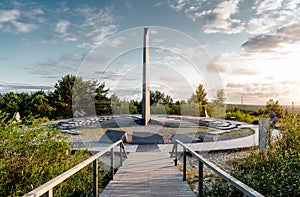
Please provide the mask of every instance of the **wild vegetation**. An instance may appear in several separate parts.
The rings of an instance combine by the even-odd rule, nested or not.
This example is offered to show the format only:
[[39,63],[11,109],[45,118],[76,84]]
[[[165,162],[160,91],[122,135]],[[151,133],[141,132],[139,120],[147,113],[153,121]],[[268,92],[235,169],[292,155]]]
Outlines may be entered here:
[[[281,134],[281,137],[272,143],[265,149],[253,149],[248,157],[240,159],[236,159],[229,162],[232,167],[231,174],[241,181],[253,188],[265,196],[299,196],[300,192],[300,136],[299,117],[297,114],[284,112],[282,115],[282,123],[284,130]],[[205,196],[242,196],[241,192],[218,177],[213,176],[208,178],[207,184],[205,187]]]
[[[7,114],[0,111],[0,172],[1,176],[0,183],[0,196],[21,196],[59,175],[74,166],[78,164],[91,155],[87,152],[83,151],[70,152],[70,144],[66,142],[65,138],[61,136],[59,131],[46,127],[40,125],[40,119],[32,119],[34,122],[27,122],[27,124],[22,124],[7,118]],[[90,166],[85,168],[56,187],[54,189],[54,196],[78,196],[91,193],[92,187],[92,166]],[[99,184],[103,186],[105,180],[107,179],[108,173],[100,169],[99,172]]]

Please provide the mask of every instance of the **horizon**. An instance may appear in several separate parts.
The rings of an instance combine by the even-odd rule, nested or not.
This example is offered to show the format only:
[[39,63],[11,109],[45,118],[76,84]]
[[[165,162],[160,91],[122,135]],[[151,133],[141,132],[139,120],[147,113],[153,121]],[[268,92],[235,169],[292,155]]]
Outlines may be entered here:
[[0,93],[13,92],[31,92],[41,90],[53,90],[56,82],[68,73],[81,76],[85,79],[97,79],[103,83],[121,98],[128,100],[141,98],[142,40],[142,33],[143,27],[150,27],[150,82],[151,90],[158,90],[170,96],[175,100],[186,100],[195,90],[199,84],[203,84],[210,100],[215,99],[216,89],[224,89],[228,103],[240,104],[242,96],[244,105],[264,105],[269,99],[278,100],[281,105],[290,105],[300,103],[300,91],[297,91],[300,83],[300,78],[295,70],[300,52],[300,2],[292,0],[260,1],[227,0],[217,1],[176,0],[164,1],[84,1],[80,0],[72,1],[55,1],[47,2],[35,0],[31,1],[13,1],[5,0],[0,3],[0,40],[2,44],[0,48]]

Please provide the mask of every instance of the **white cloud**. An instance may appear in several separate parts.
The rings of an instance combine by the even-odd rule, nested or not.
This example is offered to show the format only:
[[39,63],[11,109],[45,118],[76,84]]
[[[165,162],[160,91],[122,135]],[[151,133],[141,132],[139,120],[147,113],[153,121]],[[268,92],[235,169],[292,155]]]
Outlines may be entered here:
[[190,3],[190,2],[182,0],[178,0],[174,1],[170,1],[170,2],[169,6],[176,11],[182,11],[186,5]]
[[274,20],[270,20],[261,18],[251,18],[246,25],[246,31],[251,34],[258,34],[265,33],[269,32],[272,27],[275,26]]
[[11,33],[19,34],[20,33],[27,33],[32,31],[38,28],[40,24],[44,23],[45,19],[43,18],[44,12],[42,9],[30,4],[30,6],[28,6],[15,1],[10,3],[12,3],[12,4],[15,8],[3,10],[0,10],[0,31]]
[[283,0],[256,0],[253,6],[253,7],[256,11],[259,15],[260,14],[267,11],[272,11],[276,10],[281,9]]
[[19,10],[13,9],[11,10],[0,10],[0,23],[4,23],[13,21],[19,18],[20,16],[21,15]]
[[[105,40],[109,36],[113,34],[117,31],[117,23],[119,18],[113,13],[113,9],[107,7],[102,9],[98,9],[86,6],[82,7],[73,9],[71,11],[82,20],[73,21],[71,18],[70,20],[60,19],[57,23],[54,29],[55,34],[49,38],[46,42],[48,41],[57,42],[61,40],[66,42],[71,41],[78,41],[77,47],[92,48]],[[112,44],[116,46],[120,44],[117,40]],[[72,32],[67,30],[72,26]]]
[[241,32],[244,28],[244,25],[242,21],[236,18],[231,17],[239,11],[239,0],[230,0],[228,1],[223,1],[218,4],[217,3],[215,8],[209,10],[205,10],[199,13],[195,13],[194,15],[196,18],[200,18],[204,20],[203,32],[207,33],[215,33],[219,32],[232,34],[230,33],[237,33]]
[[17,21],[11,21],[12,24],[15,28],[18,34],[19,33],[26,33],[31,31],[37,28],[37,25],[33,24],[22,23]]
[[281,26],[286,24],[287,21],[294,22],[298,20],[300,16],[300,0],[266,0],[260,1],[256,0],[253,5],[252,8],[254,12],[254,16],[247,22],[247,26],[246,31],[251,34],[259,34],[273,32],[277,28]]
[[[169,7],[178,12],[183,12],[194,21],[199,22],[202,31],[206,33],[224,33],[229,34],[246,32],[252,34],[269,33],[279,26],[284,25],[288,21],[296,21],[300,16],[300,0],[255,0],[254,2],[241,0],[213,0],[209,1],[189,0],[185,1],[179,0],[169,0]],[[248,6],[250,2],[252,5]],[[244,6],[248,7],[246,10]]]
[[55,31],[56,32],[61,34],[65,34],[67,31],[69,24],[70,26],[70,21],[65,20],[61,20],[56,24]]

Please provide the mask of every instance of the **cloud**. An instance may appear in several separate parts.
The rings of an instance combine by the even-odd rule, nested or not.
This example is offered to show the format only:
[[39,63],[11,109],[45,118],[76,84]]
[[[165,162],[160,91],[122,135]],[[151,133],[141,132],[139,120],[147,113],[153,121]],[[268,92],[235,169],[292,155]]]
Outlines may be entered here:
[[274,20],[263,18],[253,18],[249,20],[245,26],[246,26],[246,31],[251,34],[258,34],[265,33],[269,32],[272,27],[276,25],[275,24]]
[[60,78],[65,75],[68,74],[75,74],[78,69],[78,67],[83,58],[83,56],[74,54],[65,54],[56,59],[52,59],[32,65],[29,67],[24,68],[28,70],[29,70],[31,74],[35,74],[40,76],[43,78]]
[[246,28],[246,32],[253,34],[259,34],[271,32],[276,28],[286,24],[287,21],[293,22],[298,20],[300,15],[299,9],[300,4],[299,0],[262,0],[256,0],[252,7],[254,13],[254,17],[250,19],[247,23]]
[[234,33],[239,33],[244,30],[245,26],[243,22],[237,18],[232,17],[239,12],[239,6],[240,0],[213,1],[204,1],[190,0],[188,1],[178,0],[176,1],[170,1],[169,4],[170,8],[171,8],[178,12],[181,11],[185,12],[186,15],[191,18],[195,21],[199,21],[203,24],[202,28],[203,32],[208,33],[215,33],[219,32],[231,34]]
[[13,9],[11,10],[0,10],[0,23],[10,22],[15,20],[19,18],[21,14],[19,10]]
[[0,93],[15,92],[31,92],[41,90],[48,91],[46,90],[51,90],[54,88],[50,86],[48,86],[32,85],[28,84],[18,83],[10,83],[0,82]]
[[65,34],[67,31],[69,24],[70,26],[70,21],[65,20],[61,20],[56,24],[55,31],[56,32],[60,34]]
[[269,35],[271,34],[267,35],[264,34],[255,36],[249,39],[249,40],[242,44],[242,48],[243,48],[248,52],[272,52],[281,51],[282,53],[283,48],[287,48],[284,46],[287,45],[296,44],[300,42],[300,20],[295,23],[282,27],[277,30],[275,34]]
[[213,0],[209,1],[189,0],[184,1],[182,0],[169,0],[168,4],[170,8],[177,12],[183,12],[194,21],[199,22],[201,29],[204,33],[223,33],[230,34],[246,32],[252,34],[258,34],[272,32],[273,29],[286,23],[286,21],[296,21],[300,16],[300,12],[299,8],[300,4],[300,0],[257,0],[253,1],[235,0]]
[[37,29],[37,25],[33,24],[23,23],[16,21],[11,21],[12,24],[15,28],[17,33],[26,33],[31,31]]
[[254,56],[250,56],[246,54],[228,53],[224,53],[226,54],[219,55],[214,57],[211,61],[208,66],[208,71],[210,72],[228,75],[232,77],[237,76],[254,75],[259,74],[259,70],[253,61]]
[[226,96],[231,102],[236,103],[240,103],[240,97],[243,96],[244,104],[259,104],[266,103],[270,99],[279,100],[281,104],[289,104],[293,101],[297,101],[300,93],[295,93],[295,89],[299,86],[300,82],[291,81],[285,80],[287,81],[281,81],[266,83],[246,83],[230,82],[226,84],[225,89]]
[[260,14],[267,11],[272,11],[280,9],[282,6],[282,4],[283,0],[256,0],[254,3],[253,7],[256,11],[259,15]]
[[[114,9],[107,7],[100,9],[98,9],[86,6],[78,8],[67,8],[66,5],[63,5],[64,9],[66,9],[71,12],[76,16],[76,20],[69,18],[68,20],[64,19],[59,19],[56,24],[54,30],[53,35],[48,38],[43,42],[54,42],[56,43],[62,40],[66,42],[71,42],[77,41],[77,47],[82,48],[92,48],[96,46],[105,40],[109,36],[113,35],[118,29],[117,25],[119,17],[114,14]],[[113,44],[117,46],[120,40],[116,40]],[[62,12],[60,9],[55,12]]]
[[219,32],[232,34],[230,33],[237,33],[241,32],[244,28],[244,25],[241,20],[231,17],[239,11],[239,0],[231,0],[229,1],[223,1],[216,5],[216,7],[212,9],[202,11],[202,12],[193,14],[196,16],[194,17],[203,19],[204,21],[203,31],[206,33],[215,33]]
[[40,25],[45,22],[45,19],[43,18],[44,12],[42,9],[30,3],[28,5],[13,1],[11,3],[13,7],[12,9],[4,9],[0,10],[0,31],[17,34],[26,33],[36,30],[39,26]]

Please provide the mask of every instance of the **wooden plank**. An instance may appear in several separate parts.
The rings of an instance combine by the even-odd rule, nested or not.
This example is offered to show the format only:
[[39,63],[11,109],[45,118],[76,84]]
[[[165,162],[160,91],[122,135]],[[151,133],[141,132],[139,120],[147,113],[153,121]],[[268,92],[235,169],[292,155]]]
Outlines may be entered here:
[[173,160],[170,158],[169,153],[157,152],[138,152],[134,153],[130,153],[127,160],[124,161],[123,166],[119,169],[114,178],[100,195],[101,197],[114,196],[182,196],[195,197],[195,193],[194,193],[186,182],[182,180],[182,176],[178,170],[178,168],[173,164]]

